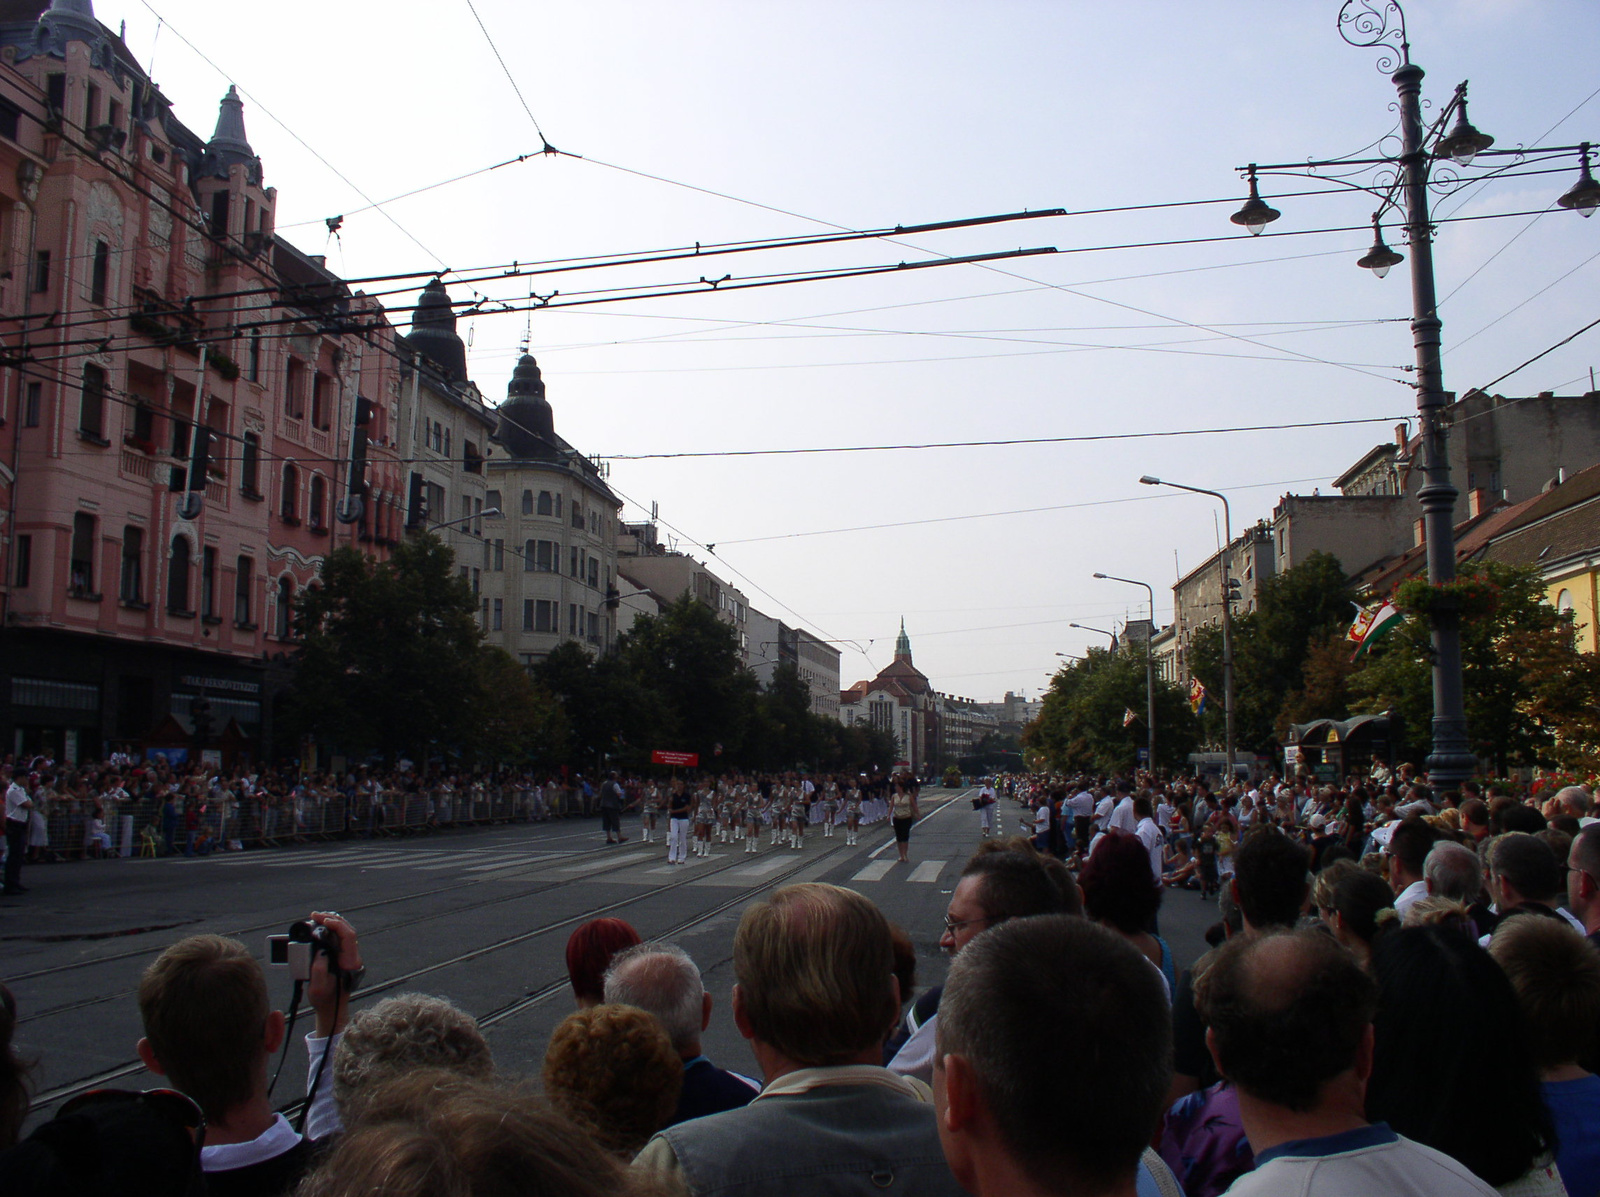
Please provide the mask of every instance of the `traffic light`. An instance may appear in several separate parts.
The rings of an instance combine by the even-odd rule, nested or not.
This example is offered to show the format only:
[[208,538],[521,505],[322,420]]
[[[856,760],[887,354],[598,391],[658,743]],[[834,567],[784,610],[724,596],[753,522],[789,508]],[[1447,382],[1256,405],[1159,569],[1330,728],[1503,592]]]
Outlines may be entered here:
[[366,430],[373,422],[374,406],[370,400],[357,396],[352,414],[351,436],[348,463],[346,496],[339,506],[337,517],[341,523],[349,524],[357,522],[361,516],[367,488],[365,475],[368,439]]
[[209,467],[212,430],[204,424],[196,424],[191,438],[190,461],[186,471],[181,467],[173,467],[171,489],[183,491],[178,507],[178,515],[185,520],[195,520],[203,510],[205,489]]
[[617,611],[620,605],[620,592],[614,584],[608,587],[604,601],[605,607],[608,611]]

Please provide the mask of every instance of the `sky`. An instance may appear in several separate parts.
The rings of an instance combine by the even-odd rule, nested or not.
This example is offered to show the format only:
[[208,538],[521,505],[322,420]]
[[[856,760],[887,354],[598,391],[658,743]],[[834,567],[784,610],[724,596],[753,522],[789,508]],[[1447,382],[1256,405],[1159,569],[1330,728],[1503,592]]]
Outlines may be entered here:
[[[1263,177],[1262,193],[1284,216],[1256,239],[1228,221],[1246,194],[1239,166],[1394,153],[1395,95],[1373,52],[1340,40],[1334,0],[943,2],[430,0],[424,3],[279,0],[267,8],[192,0],[95,0],[191,127],[208,136],[229,82],[241,88],[249,136],[278,195],[278,232],[349,278],[440,270],[460,301],[483,297],[535,312],[486,310],[462,321],[472,376],[492,404],[501,399],[524,336],[540,363],[560,434],[584,452],[606,458],[629,521],[659,505],[662,538],[702,559],[766,613],[839,643],[844,686],[887,665],[902,616],[919,666],[940,690],[983,700],[1042,691],[1061,653],[1079,654],[1127,619],[1144,616],[1144,590],[1092,577],[1098,571],[1152,584],[1158,625],[1172,620],[1171,583],[1215,551],[1221,535],[1216,501],[1137,483],[1144,473],[1228,493],[1234,532],[1270,515],[1280,495],[1322,489],[1412,414],[1409,261],[1380,281],[1354,264],[1370,245],[1373,196],[1317,177]],[[1433,200],[1446,388],[1459,392],[1488,382],[1592,321],[1600,225],[1553,206],[1577,176],[1575,153],[1531,177],[1490,180]],[[1600,143],[1600,11],[1591,0],[1410,0],[1407,30],[1434,114],[1470,79],[1470,118],[1502,148]],[[934,233],[552,274],[485,277],[526,264],[1053,209],[1069,214]],[[1494,387],[1507,396],[1590,391],[1599,328]],[[751,277],[876,266],[1041,247],[1054,254],[743,290],[724,289]],[[642,455],[1088,436],[1124,439],[907,451],[637,459]],[[597,304],[597,289],[681,285],[695,294]],[[1144,434],[1285,424],[1319,427],[1185,436]],[[1407,252],[1391,212],[1385,239]]]

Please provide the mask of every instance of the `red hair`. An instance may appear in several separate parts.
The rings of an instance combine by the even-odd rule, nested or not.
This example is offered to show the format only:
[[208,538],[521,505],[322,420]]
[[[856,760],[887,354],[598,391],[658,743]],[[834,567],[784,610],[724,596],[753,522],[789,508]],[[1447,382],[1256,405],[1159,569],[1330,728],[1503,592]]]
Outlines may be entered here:
[[587,1000],[598,1003],[603,999],[603,978],[612,958],[622,950],[640,943],[642,938],[627,922],[616,918],[600,918],[584,923],[574,930],[566,946],[567,967],[574,994],[580,1001]]

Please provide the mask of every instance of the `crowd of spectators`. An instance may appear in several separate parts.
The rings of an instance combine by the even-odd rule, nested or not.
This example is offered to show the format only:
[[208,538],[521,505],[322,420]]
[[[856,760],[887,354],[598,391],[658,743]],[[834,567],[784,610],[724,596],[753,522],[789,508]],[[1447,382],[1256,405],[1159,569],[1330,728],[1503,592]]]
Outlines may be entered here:
[[[150,966],[140,986],[141,1058],[171,1089],[81,1095],[0,1155],[0,1191],[10,1194],[191,1193],[365,1196],[882,1194],[1005,1195],[1409,1194],[1597,1197],[1600,1188],[1600,826],[1581,787],[1533,803],[1503,792],[1435,794],[1417,782],[1340,790],[1278,780],[1214,794],[1202,780],[1003,778],[999,791],[1026,804],[1026,836],[984,838],[951,891],[939,944],[952,959],[944,984],[916,994],[914,941],[859,892],[816,882],[783,886],[746,907],[734,936],[731,1016],[760,1075],[747,1078],[706,1058],[702,1037],[718,1014],[695,960],[679,945],[644,940],[622,920],[598,919],[574,930],[566,952],[575,1010],[551,1034],[538,1087],[500,1071],[475,1020],[443,998],[405,993],[349,1014],[364,965],[354,927],[333,911],[309,916],[323,932],[311,972],[308,1098],[297,1126],[271,1104],[269,1070],[287,1030],[246,947],[211,935],[180,940]],[[1202,837],[1227,838],[1227,867],[1194,879],[1219,905],[1213,947],[1195,961],[1177,961],[1160,928],[1162,903],[1183,890]],[[15,1009],[0,991],[0,1147],[19,1134],[27,1109],[26,1069],[6,1040]]]

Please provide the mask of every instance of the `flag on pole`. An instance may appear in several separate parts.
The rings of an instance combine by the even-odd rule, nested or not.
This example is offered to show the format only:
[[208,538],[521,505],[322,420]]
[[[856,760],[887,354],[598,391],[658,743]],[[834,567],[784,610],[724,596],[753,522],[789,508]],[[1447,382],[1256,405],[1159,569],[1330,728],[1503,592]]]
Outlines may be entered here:
[[1125,712],[1123,720],[1123,727],[1128,727],[1136,721],[1137,717],[1132,708],[1125,708]]
[[1358,659],[1380,638],[1402,622],[1404,616],[1390,600],[1378,605],[1360,610],[1345,637],[1355,646],[1352,659]]
[[1205,687],[1198,678],[1194,678],[1191,683],[1189,694],[1189,702],[1193,713],[1197,715],[1203,713],[1205,707],[1207,692]]

